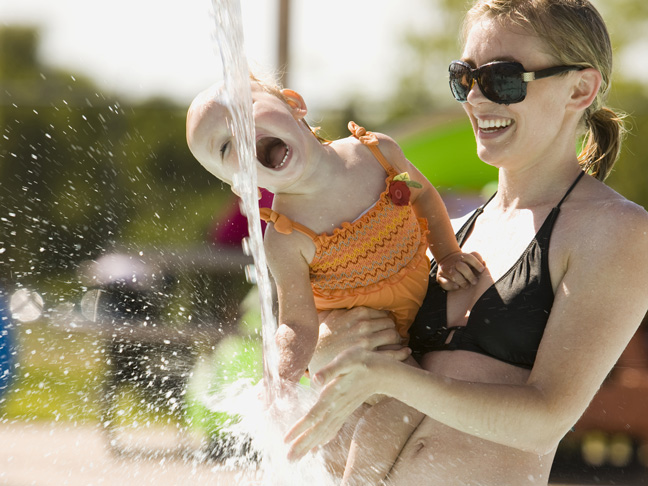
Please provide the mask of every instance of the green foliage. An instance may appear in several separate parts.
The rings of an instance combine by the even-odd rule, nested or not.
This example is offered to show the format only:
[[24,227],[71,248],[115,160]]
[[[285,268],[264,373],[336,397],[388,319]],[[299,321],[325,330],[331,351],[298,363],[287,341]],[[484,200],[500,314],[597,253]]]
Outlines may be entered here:
[[648,140],[644,134],[648,132],[648,103],[647,88],[636,83],[618,83],[614,86],[610,104],[614,107],[618,106],[626,110],[628,115],[626,122],[629,132],[624,142],[620,157],[611,174],[606,182],[625,197],[648,209],[648,172],[645,167],[648,159]]
[[497,180],[497,169],[487,165],[480,161],[476,154],[476,147],[472,127],[467,120],[455,120],[421,133],[399,140],[406,157],[430,180],[438,190],[451,189],[464,192],[480,192],[485,185]]
[[229,196],[220,182],[206,173],[190,154],[185,141],[185,108],[161,99],[137,104],[127,104],[113,96],[102,94],[87,80],[59,72],[39,64],[36,55],[38,34],[33,30],[22,28],[0,28],[0,84],[0,125],[3,129],[0,150],[0,282],[6,286],[25,285],[53,287],[58,280],[73,281],[79,262],[97,257],[117,246],[136,249],[162,243],[185,245],[203,241],[214,216]]
[[51,329],[41,321],[29,325],[17,326],[16,335],[18,349],[23,350],[19,356],[17,374],[12,381],[8,392],[0,403],[1,417],[6,419],[93,422],[99,418],[98,399],[103,381],[102,344],[94,337],[82,334],[75,335]]
[[33,77],[34,71],[36,64],[36,56],[38,40],[38,34],[34,29],[22,27],[16,27],[9,29],[0,29],[0,73],[11,73],[11,77],[13,81],[23,80],[27,80]]

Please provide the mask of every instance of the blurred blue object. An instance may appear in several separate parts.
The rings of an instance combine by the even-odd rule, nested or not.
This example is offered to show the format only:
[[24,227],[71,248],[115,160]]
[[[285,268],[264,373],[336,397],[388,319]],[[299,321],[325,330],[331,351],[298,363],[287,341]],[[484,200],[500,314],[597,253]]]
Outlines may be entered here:
[[11,318],[11,312],[9,308],[8,298],[4,290],[0,288],[0,399],[7,390],[11,380],[12,374],[12,367],[14,356],[13,327],[13,322]]

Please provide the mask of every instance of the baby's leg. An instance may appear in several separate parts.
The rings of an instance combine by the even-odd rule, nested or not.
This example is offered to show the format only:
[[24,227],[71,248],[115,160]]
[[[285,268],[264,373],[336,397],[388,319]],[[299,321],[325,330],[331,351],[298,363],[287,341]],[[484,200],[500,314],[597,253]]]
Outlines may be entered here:
[[320,450],[325,466],[330,474],[339,481],[342,480],[347,462],[354,433],[358,423],[370,407],[366,404],[361,406],[352,414],[334,439],[321,447]]
[[418,411],[393,398],[385,398],[366,411],[356,427],[350,448],[343,479],[342,486],[356,486],[379,485],[386,477],[405,443],[421,421],[424,415]]

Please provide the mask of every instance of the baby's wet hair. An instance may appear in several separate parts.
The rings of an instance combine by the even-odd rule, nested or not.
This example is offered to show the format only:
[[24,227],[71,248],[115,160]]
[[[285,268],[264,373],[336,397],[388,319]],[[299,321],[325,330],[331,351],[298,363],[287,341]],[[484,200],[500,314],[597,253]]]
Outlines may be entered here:
[[[266,92],[275,96],[287,104],[290,105],[288,98],[282,93],[283,88],[279,84],[263,81],[257,77],[252,73],[250,73],[250,80],[258,85]],[[301,120],[309,130],[317,139],[320,143],[325,144],[331,143],[331,141],[323,137],[319,133],[320,127],[311,127],[305,119]]]

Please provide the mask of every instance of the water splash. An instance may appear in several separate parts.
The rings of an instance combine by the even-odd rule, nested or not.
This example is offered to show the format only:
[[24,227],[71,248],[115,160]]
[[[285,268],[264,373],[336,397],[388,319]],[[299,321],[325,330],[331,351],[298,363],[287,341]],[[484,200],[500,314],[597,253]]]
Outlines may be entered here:
[[313,486],[332,486],[340,483],[329,472],[326,467],[325,453],[321,450],[309,454],[296,463],[287,461],[288,447],[283,440],[286,430],[313,405],[317,397],[313,390],[295,385],[293,396],[289,399],[280,396],[275,399],[270,408],[266,408],[262,400],[258,399],[260,391],[258,386],[252,386],[249,380],[241,379],[223,388],[220,393],[203,395],[203,401],[210,408],[239,418],[222,429],[227,433],[224,443],[220,444],[223,454],[221,458],[223,468],[229,470],[246,470],[255,469],[258,462],[257,472],[264,485],[298,486],[309,484]]
[[258,203],[256,164],[255,133],[248,63],[244,51],[244,40],[240,4],[239,0],[211,0],[216,24],[214,40],[223,65],[224,77],[224,99],[229,106],[232,118],[232,130],[239,159],[239,172],[234,176],[233,188],[242,200],[243,212],[247,217],[250,237],[249,246],[255,262],[256,280],[259,290],[262,324],[264,378],[266,385],[266,397],[270,403],[274,397],[273,385],[278,367],[278,359],[274,339],[277,326],[273,313],[271,300],[272,290],[263,246]]
[[[239,172],[234,176],[233,189],[242,197],[244,213],[248,219],[250,237],[249,246],[254,258],[261,310],[263,349],[263,361],[266,401],[259,399],[260,389],[246,384],[237,390],[235,385],[203,399],[210,408],[239,416],[241,420],[228,427],[227,433],[233,442],[230,446],[240,452],[232,458],[234,467],[250,467],[241,461],[259,461],[265,484],[297,485],[306,484],[326,486],[336,484],[326,469],[323,456],[312,453],[297,463],[287,463],[288,446],[282,440],[288,428],[311,407],[317,397],[313,390],[296,385],[295,395],[297,399],[286,400],[274,392],[278,360],[274,337],[277,327],[272,308],[272,291],[263,246],[258,205],[254,122],[252,110],[252,100],[248,64],[245,56],[241,13],[239,0],[212,0],[216,26],[214,40],[223,65],[224,77],[224,98],[229,107],[232,118],[232,130],[239,159]],[[263,403],[271,403],[270,409]]]

